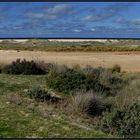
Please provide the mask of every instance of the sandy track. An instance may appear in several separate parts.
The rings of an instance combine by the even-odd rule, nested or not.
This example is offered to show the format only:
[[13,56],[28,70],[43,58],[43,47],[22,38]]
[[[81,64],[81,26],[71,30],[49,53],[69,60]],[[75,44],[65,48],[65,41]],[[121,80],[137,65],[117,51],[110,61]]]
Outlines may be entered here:
[[40,61],[42,60],[46,62],[54,62],[60,64],[65,64],[71,66],[75,64],[78,64],[82,66],[91,65],[97,67],[97,66],[110,67],[116,64],[119,64],[122,68],[123,70],[128,71],[136,72],[140,72],[140,52],[135,53],[131,52],[132,53],[116,52],[48,52],[30,51],[22,51],[18,52],[13,50],[7,50],[9,51],[4,50],[0,50],[0,63],[5,64],[9,63],[12,61],[17,59],[18,58],[25,58],[28,60],[35,60]]

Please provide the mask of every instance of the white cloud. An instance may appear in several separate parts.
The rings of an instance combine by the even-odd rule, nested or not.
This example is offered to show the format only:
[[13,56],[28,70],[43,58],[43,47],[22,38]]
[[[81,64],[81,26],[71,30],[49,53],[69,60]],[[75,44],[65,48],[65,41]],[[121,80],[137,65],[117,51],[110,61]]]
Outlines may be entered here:
[[91,15],[87,15],[89,16],[84,16],[86,17],[82,18],[82,20],[89,21],[93,19],[93,16]]
[[65,4],[58,4],[60,5],[56,5],[53,7],[48,9],[47,12],[49,14],[64,14],[68,12],[66,11],[70,11],[68,10],[72,8],[71,5]]
[[42,13],[29,13],[28,16],[34,18],[41,18],[45,15]]
[[116,4],[108,6],[103,9],[101,10],[103,11],[97,12],[93,12],[95,13],[86,16],[81,19],[88,22],[92,22],[90,21],[95,22],[109,19],[110,18],[114,17],[118,15],[123,11],[129,8],[129,5],[127,4],[122,5],[118,4],[119,5]]
[[80,32],[82,31],[78,29],[76,29],[72,31],[76,32]]
[[140,19],[135,19],[130,22],[135,25],[140,25]]
[[50,20],[60,18],[65,16],[68,15],[72,14],[74,11],[73,6],[69,4],[59,4],[57,5],[56,5],[47,9],[42,12],[38,13],[29,13],[27,14],[29,17],[38,19],[42,18],[47,19],[52,19]]
[[92,28],[91,31],[95,31],[95,28]]

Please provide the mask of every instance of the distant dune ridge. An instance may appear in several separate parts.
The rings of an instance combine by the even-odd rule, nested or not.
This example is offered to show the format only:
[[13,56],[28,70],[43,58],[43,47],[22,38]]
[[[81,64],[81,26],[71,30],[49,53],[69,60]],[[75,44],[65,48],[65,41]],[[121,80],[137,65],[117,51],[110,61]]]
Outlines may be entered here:
[[25,42],[29,40],[27,39],[0,39],[0,42],[5,41],[12,41],[21,42]]
[[108,40],[106,39],[49,39],[49,41],[53,41],[64,42],[79,42],[92,41],[105,42]]
[[[86,42],[89,41],[87,42],[92,41],[101,42],[105,42],[109,40],[107,39],[48,39],[46,40],[53,42],[53,41],[57,42],[55,41],[60,42]],[[7,41],[11,41],[22,42],[26,42],[30,40],[31,39],[0,39],[0,42],[5,41],[3,40]],[[113,42],[119,41],[116,39],[117,40],[114,39],[108,39]]]

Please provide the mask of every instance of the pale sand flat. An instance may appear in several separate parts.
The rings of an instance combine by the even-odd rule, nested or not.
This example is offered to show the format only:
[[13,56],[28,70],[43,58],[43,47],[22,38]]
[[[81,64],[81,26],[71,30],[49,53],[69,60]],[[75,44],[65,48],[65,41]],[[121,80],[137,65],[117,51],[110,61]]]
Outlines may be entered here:
[[28,60],[33,60],[40,61],[51,62],[59,64],[65,64],[71,66],[78,64],[82,66],[90,65],[94,67],[102,66],[105,67],[110,67],[116,64],[120,65],[122,68],[122,70],[133,72],[140,72],[140,52],[135,53],[131,52],[132,53],[126,52],[127,53],[121,52],[50,52],[32,51],[19,51],[19,52],[12,50],[0,50],[0,63],[3,64],[7,64],[17,59],[17,58],[21,58],[21,59],[25,58]]

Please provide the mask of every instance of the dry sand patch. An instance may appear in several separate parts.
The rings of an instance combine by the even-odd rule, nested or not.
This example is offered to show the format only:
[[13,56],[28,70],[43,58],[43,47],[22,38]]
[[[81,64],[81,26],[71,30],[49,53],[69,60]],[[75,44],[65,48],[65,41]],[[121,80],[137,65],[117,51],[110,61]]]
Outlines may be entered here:
[[122,68],[122,70],[133,72],[140,72],[140,52],[51,52],[33,51],[19,51],[19,52],[12,50],[0,50],[0,63],[5,64],[9,63],[18,58],[24,59],[22,58],[24,58],[28,60],[34,60],[38,61],[53,62],[59,64],[65,64],[71,66],[78,64],[82,66],[91,65],[95,67],[101,66],[106,67],[110,67],[116,64],[120,65]]

